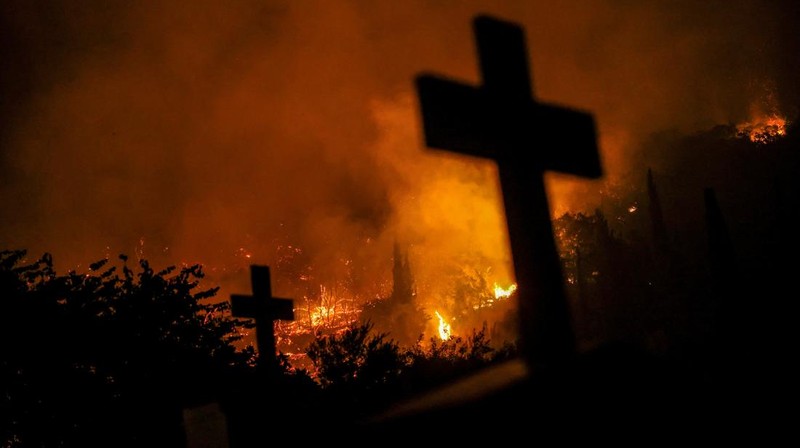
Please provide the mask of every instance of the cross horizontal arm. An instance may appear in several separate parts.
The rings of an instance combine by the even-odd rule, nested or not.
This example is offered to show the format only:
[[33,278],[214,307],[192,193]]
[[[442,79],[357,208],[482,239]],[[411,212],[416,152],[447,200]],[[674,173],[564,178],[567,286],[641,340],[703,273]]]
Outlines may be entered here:
[[237,317],[254,318],[259,318],[261,317],[259,308],[254,297],[242,295],[231,295],[231,314]]
[[416,79],[424,129],[425,143],[429,147],[452,151],[467,155],[489,158],[501,163],[506,160],[516,163],[529,163],[532,170],[546,171],[551,170],[576,175],[595,178],[601,176],[601,166],[596,141],[595,121],[592,115],[581,111],[547,104],[537,103],[531,98],[513,98],[498,96],[488,90],[471,86],[436,76],[423,75]]
[[599,178],[602,174],[602,167],[599,154],[595,121],[593,115],[582,111],[541,103],[537,103],[530,116],[530,139],[526,143],[528,148],[536,147],[545,149],[535,156],[542,161],[542,169],[590,178]]
[[275,320],[294,320],[293,300],[280,298],[270,298],[264,299],[251,296],[237,295],[231,295],[231,311],[234,316],[247,318]]
[[417,78],[416,82],[421,108],[426,146],[453,151],[468,155],[492,158],[497,158],[497,138],[494,126],[490,121],[491,116],[483,106],[487,101],[487,95],[474,87],[438,77],[424,75]]
[[280,298],[274,298],[266,304],[268,312],[273,319],[280,320],[290,320],[288,321],[295,320],[293,300]]

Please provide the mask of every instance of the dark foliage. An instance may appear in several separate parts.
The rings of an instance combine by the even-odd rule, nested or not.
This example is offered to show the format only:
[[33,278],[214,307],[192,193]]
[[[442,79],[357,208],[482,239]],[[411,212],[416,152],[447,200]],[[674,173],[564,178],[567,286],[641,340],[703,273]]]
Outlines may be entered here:
[[387,333],[374,332],[370,321],[348,328],[339,334],[317,335],[306,351],[314,366],[316,379],[323,388],[325,400],[337,409],[332,420],[338,424],[354,422],[381,407],[396,397],[399,387],[400,377],[408,364],[407,356],[396,342],[388,337]]
[[318,335],[309,347],[307,352],[314,365],[316,379],[340,411],[351,410],[350,420],[358,419],[400,400],[419,394],[497,362],[516,356],[515,347],[509,343],[498,349],[492,347],[486,335],[486,328],[475,330],[467,337],[454,337],[446,341],[432,339],[426,343],[420,340],[415,345],[408,347],[399,346],[387,333],[375,332],[371,322],[355,325],[338,335]]
[[662,277],[653,261],[653,254],[646,245],[636,244],[619,236],[612,231],[604,215],[598,210],[594,214],[566,213],[553,222],[565,283],[565,288],[572,306],[576,333],[583,346],[590,347],[606,341],[623,341],[636,344],[652,344],[652,338],[664,331],[658,328],[664,317],[656,307],[659,301],[655,299],[657,295],[665,293]]
[[210,302],[217,289],[196,291],[202,272],[199,265],[156,271],[143,259],[135,271],[128,266],[127,257],[121,256],[121,270],[104,260],[92,264],[88,273],[55,274],[50,255],[26,265],[24,251],[2,251],[0,255],[0,298],[3,308],[0,325],[0,370],[2,393],[2,436],[7,446],[147,446],[179,444],[183,435],[180,428],[182,407],[214,398],[219,384],[233,366],[247,364],[252,352],[236,350],[232,342],[239,338],[234,327],[241,323],[227,316],[228,302]]
[[[217,400],[227,415],[231,443],[248,443],[266,437],[259,423],[268,420],[288,430],[302,426],[303,415],[326,415],[320,428],[343,428],[393,403],[513,354],[513,349],[496,350],[489,345],[485,328],[468,337],[402,347],[386,333],[376,332],[369,321],[336,334],[317,335],[307,350],[315,368],[313,379],[307,371],[293,368],[284,354],[278,356],[277,371],[266,371],[258,362],[252,346],[238,351],[233,344],[240,338],[237,327],[253,327],[251,322],[230,318],[228,301],[213,301],[218,288],[196,291],[203,274],[199,265],[155,271],[144,259],[135,271],[129,267],[127,257],[120,256],[121,266],[110,266],[108,259],[91,264],[88,273],[56,274],[49,254],[32,263],[25,262],[25,251],[0,251],[0,289],[3,305],[2,330],[2,435],[6,446],[184,446],[182,410]],[[277,413],[271,403],[280,403]]]
[[418,393],[443,385],[450,381],[462,376],[473,373],[494,363],[513,358],[516,354],[516,348],[512,343],[507,343],[498,348],[493,347],[487,335],[487,330],[485,326],[479,330],[475,329],[467,336],[456,336],[444,341],[431,338],[427,344],[418,343],[407,351],[409,366],[403,378],[406,391]]

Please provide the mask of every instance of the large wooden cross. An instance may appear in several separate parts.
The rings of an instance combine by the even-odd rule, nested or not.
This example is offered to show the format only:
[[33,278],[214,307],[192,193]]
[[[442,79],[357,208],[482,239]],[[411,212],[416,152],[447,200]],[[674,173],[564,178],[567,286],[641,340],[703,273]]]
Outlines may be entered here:
[[553,234],[550,210],[543,177],[545,171],[552,170],[587,177],[599,177],[602,173],[596,141],[594,118],[588,113],[537,102],[533,97],[523,30],[517,25],[485,16],[478,16],[473,23],[479,55],[482,85],[475,87],[432,75],[421,75],[416,80],[427,146],[494,160],[498,168],[518,289],[519,328],[521,351],[528,361],[537,364],[563,361],[574,354],[575,344],[569,308],[565,295],[558,255]]
[[271,367],[275,366],[276,344],[274,332],[274,320],[294,320],[293,300],[289,299],[276,298],[272,297],[270,271],[268,266],[251,265],[252,296],[236,295],[231,295],[231,310],[234,317],[255,318],[256,341],[260,366]]

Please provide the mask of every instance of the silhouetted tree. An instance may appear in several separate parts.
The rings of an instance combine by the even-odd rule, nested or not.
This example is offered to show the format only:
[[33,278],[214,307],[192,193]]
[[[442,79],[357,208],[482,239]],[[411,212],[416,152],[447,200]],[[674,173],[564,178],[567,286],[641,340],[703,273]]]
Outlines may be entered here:
[[387,333],[373,332],[373,325],[369,322],[354,325],[338,334],[319,334],[306,350],[314,366],[316,379],[323,388],[325,403],[333,407],[336,411],[325,418],[328,424],[337,424],[346,425],[364,417],[397,397],[399,378],[407,364],[406,356],[395,341],[388,338]]
[[465,265],[460,267],[459,274],[452,277],[452,283],[449,292],[448,301],[453,303],[451,309],[446,310],[451,314],[462,316],[467,316],[474,313],[474,311],[491,305],[494,299],[493,290],[492,285],[489,284],[485,271],[478,270],[465,263]]
[[593,214],[566,213],[553,222],[568,295],[572,304],[577,333],[581,342],[589,346],[608,341],[623,341],[637,345],[663,346],[669,343],[665,338],[665,326],[677,324],[677,319],[685,317],[677,315],[677,306],[665,297],[669,292],[650,256],[648,247],[622,238],[611,229],[603,213],[598,210]]
[[393,286],[390,296],[365,304],[361,316],[361,324],[370,326],[387,333],[391,331],[394,339],[401,342],[411,344],[423,332],[426,320],[424,311],[417,302],[417,294],[415,281],[408,258],[408,254],[401,249],[399,244],[395,243],[393,250]]
[[235,327],[244,323],[228,317],[228,302],[211,302],[218,288],[196,291],[202,271],[199,265],[155,271],[145,260],[139,261],[137,272],[129,267],[123,255],[121,272],[105,260],[91,264],[87,273],[56,274],[49,254],[34,262],[25,264],[25,251],[2,251],[0,255],[0,360],[0,385],[2,396],[2,436],[6,446],[180,446],[183,442],[181,411],[184,406],[214,398],[220,391],[221,381],[234,365],[246,365],[253,352],[237,350],[233,344],[239,337]]

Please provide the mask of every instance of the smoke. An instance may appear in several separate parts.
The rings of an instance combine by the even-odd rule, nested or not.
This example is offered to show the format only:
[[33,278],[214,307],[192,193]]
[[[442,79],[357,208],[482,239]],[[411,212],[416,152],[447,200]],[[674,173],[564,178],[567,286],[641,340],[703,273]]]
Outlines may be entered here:
[[[60,269],[78,269],[102,257],[134,252],[157,263],[201,262],[230,290],[244,291],[248,281],[242,267],[254,262],[301,270],[308,283],[343,283],[365,299],[388,293],[391,268],[391,246],[397,239],[407,246],[421,287],[432,284],[457,261],[468,257],[498,281],[514,281],[493,165],[425,150],[422,143],[412,78],[426,70],[477,84],[479,77],[470,21],[475,14],[488,13],[523,24],[527,34],[537,97],[596,113],[606,176],[604,181],[577,181],[549,175],[554,211],[595,208],[605,181],[624,182],[636,165],[638,143],[654,131],[671,128],[684,133],[745,119],[764,82],[783,88],[789,78],[784,50],[797,48],[780,2],[668,2],[602,1],[558,2],[496,1],[390,2],[260,1],[204,2],[3,2],[0,23],[3,65],[0,89],[0,198],[4,207],[0,241],[2,248],[27,248],[33,257],[51,251]],[[279,295],[295,294],[296,279],[284,278],[274,282]]]

